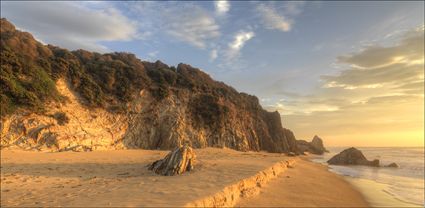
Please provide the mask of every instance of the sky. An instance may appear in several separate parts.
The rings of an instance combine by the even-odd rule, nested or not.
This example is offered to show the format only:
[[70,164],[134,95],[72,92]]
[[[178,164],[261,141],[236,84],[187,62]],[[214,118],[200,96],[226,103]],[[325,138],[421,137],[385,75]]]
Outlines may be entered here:
[[132,52],[141,60],[154,61],[159,60],[170,65],[186,63],[203,70],[217,80],[225,82],[240,91],[256,95],[265,109],[280,112],[284,127],[292,129],[298,139],[310,140],[318,134],[328,146],[424,146],[424,1],[351,2],[333,1],[270,1],[223,1],[181,2],[139,1],[135,2],[113,1],[7,2],[1,1],[1,16],[7,18],[19,29],[30,32],[40,41],[73,50],[79,48],[103,53],[115,51]]

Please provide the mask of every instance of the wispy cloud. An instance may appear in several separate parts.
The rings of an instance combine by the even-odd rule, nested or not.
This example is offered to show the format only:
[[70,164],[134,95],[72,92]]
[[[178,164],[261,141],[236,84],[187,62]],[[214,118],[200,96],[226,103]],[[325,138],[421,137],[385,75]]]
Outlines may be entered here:
[[244,46],[246,42],[255,36],[254,32],[250,31],[247,32],[243,31],[239,31],[234,37],[233,43],[232,41],[229,45],[229,47],[233,50],[238,51]]
[[148,55],[150,58],[156,58],[159,52],[160,51],[151,51],[153,52],[149,52]]
[[414,30],[406,33],[397,45],[387,47],[379,46],[369,46],[357,53],[338,57],[339,62],[350,65],[351,68],[341,71],[339,75],[325,76],[321,77],[325,80],[325,87],[340,87],[349,89],[364,88],[372,88],[396,85],[400,83],[407,83],[420,81],[424,76],[423,65],[424,67],[424,34],[423,30]]
[[201,48],[206,48],[206,42],[216,38],[220,36],[220,28],[213,17],[205,10],[199,6],[191,4],[187,4],[180,7],[176,7],[170,8],[164,12],[164,20],[163,24],[167,33],[179,40],[190,44],[196,47]]
[[264,4],[260,4],[257,6],[257,10],[262,17],[262,21],[264,25],[267,29],[271,29],[280,30],[286,32],[290,30],[292,25],[292,20],[291,20],[284,16],[279,14],[273,7]]
[[219,15],[223,15],[227,13],[229,11],[231,6],[230,7],[230,2],[225,0],[217,0],[219,1],[214,1],[215,9],[216,9],[216,13]]
[[284,8],[285,14],[290,15],[296,15],[300,14],[303,10],[303,5],[304,7],[305,3],[304,1],[287,1],[289,2],[285,2]]
[[240,52],[243,47],[245,46],[246,42],[253,38],[255,35],[256,34],[252,31],[238,31],[233,37],[233,41],[231,41],[228,45],[228,47],[225,53],[225,60],[228,61],[232,61],[240,56]]
[[[414,140],[423,139],[424,87],[424,32],[421,28],[404,33],[396,44],[388,46],[375,45],[366,47],[358,51],[338,58],[339,63],[343,63],[346,68],[342,70],[338,74],[322,76],[324,84],[322,88],[318,88],[309,95],[296,95],[290,94],[268,106],[269,110],[279,110],[287,121],[287,126],[303,136],[308,135],[320,134],[333,140],[333,144],[340,144],[337,139],[344,139],[344,145],[357,145],[359,138],[372,139],[378,143],[383,143],[371,133],[376,132],[383,139],[391,138],[394,144],[414,145],[418,143],[407,144],[406,137]],[[404,137],[397,140],[397,135],[404,135]]]
[[218,55],[218,49],[213,49],[212,51],[211,49],[210,56],[210,61],[213,61],[217,59]]
[[302,13],[305,2],[301,1],[289,1],[287,2],[278,2],[260,3],[256,6],[256,10],[259,14],[262,23],[266,29],[275,30],[279,30],[285,32],[287,32],[291,30],[294,23],[294,18],[301,13]]
[[109,50],[99,42],[103,41],[123,41],[137,38],[138,32],[134,22],[130,20],[119,11],[112,8],[105,9],[97,8],[89,8],[84,4],[80,4],[73,2],[2,2],[2,16],[11,20],[17,27],[32,33],[39,39],[44,42],[61,46],[70,49],[76,49],[81,48],[94,51],[104,52]]
[[200,5],[193,2],[177,2],[143,1],[136,2],[126,2],[125,4],[121,4],[120,6],[125,5],[125,8],[130,14],[138,19],[139,29],[149,33],[151,38],[158,40],[159,39],[170,41],[177,41],[186,43],[199,49],[205,49],[209,47],[208,43],[213,42],[219,37],[221,37],[220,26],[214,18],[214,11],[208,11]]

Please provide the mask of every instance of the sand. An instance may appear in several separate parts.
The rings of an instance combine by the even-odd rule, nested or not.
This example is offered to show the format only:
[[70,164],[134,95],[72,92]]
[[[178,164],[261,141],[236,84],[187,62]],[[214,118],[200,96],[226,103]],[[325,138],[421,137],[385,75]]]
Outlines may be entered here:
[[[1,206],[77,206],[81,207],[134,206],[175,206],[202,205],[209,201],[212,197],[221,196],[234,198],[231,191],[257,182],[247,179],[261,180],[268,183],[259,183],[259,187],[251,193],[250,189],[245,189],[242,194],[247,198],[240,198],[238,206],[367,206],[362,196],[340,177],[335,174],[328,172],[324,166],[295,158],[288,158],[282,154],[258,152],[239,152],[227,149],[205,148],[207,149],[196,149],[197,161],[194,171],[180,176],[159,176],[146,169],[146,165],[165,156],[169,151],[131,150],[119,150],[84,152],[69,152],[49,153],[8,150],[1,150]],[[294,168],[281,168],[282,161],[296,161]]]
[[159,176],[146,169],[146,165],[165,156],[169,151],[131,150],[120,150],[85,152],[69,152],[49,153],[1,150],[1,206],[95,206],[99,207],[110,206],[182,206],[188,203],[208,196],[218,192],[228,185],[253,175],[271,166],[277,162],[288,159],[282,154],[247,152],[239,152],[227,149],[208,148],[195,150],[198,162],[195,166],[195,170],[191,173],[178,176]]
[[270,181],[266,186],[262,188],[260,194],[250,198],[241,200],[236,206],[241,207],[327,207],[367,207],[369,206],[360,192],[353,188],[343,177],[328,171],[327,167],[323,165],[311,162],[304,158],[296,163],[294,168],[288,170],[275,180]]

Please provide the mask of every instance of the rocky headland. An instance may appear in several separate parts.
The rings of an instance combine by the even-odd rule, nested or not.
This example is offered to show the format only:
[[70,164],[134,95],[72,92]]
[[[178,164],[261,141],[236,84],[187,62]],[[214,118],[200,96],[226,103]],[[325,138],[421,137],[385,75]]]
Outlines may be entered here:
[[184,143],[190,143],[193,148],[218,147],[225,147],[241,151],[293,152],[299,154],[295,137],[291,131],[282,127],[281,117],[278,112],[268,112],[261,107],[257,97],[239,92],[224,83],[213,80],[209,75],[198,69],[186,64],[180,64],[176,67],[169,66],[159,61],[154,63],[143,61],[128,53],[112,53],[102,54],[81,50],[71,51],[50,45],[44,45],[34,39],[32,35],[15,29],[14,25],[3,18],[1,22],[1,77],[0,81],[1,121],[1,148],[18,148],[28,150],[55,151],[86,151],[110,149],[172,149]]

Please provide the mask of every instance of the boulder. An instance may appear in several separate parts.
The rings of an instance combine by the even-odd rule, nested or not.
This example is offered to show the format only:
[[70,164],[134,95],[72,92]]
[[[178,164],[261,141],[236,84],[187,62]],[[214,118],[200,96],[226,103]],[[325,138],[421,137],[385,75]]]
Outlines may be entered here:
[[344,150],[327,161],[328,164],[335,165],[364,165],[368,166],[379,167],[379,160],[376,159],[372,161],[367,160],[366,158],[361,151],[353,147]]
[[399,165],[398,164],[393,162],[394,163],[390,163],[390,164],[385,166],[385,167],[398,168],[399,168]]
[[285,155],[292,157],[298,156],[297,155],[297,154],[293,152],[290,152]]
[[187,144],[179,147],[167,154],[165,158],[156,161],[149,165],[148,169],[153,171],[157,174],[167,176],[171,176],[181,174],[187,171],[190,171],[194,169],[195,154],[192,148]]
[[316,134],[310,143],[304,140],[297,140],[297,145],[298,149],[302,152],[309,152],[309,153],[321,155],[329,151],[324,147],[323,143],[323,140],[319,137]]

